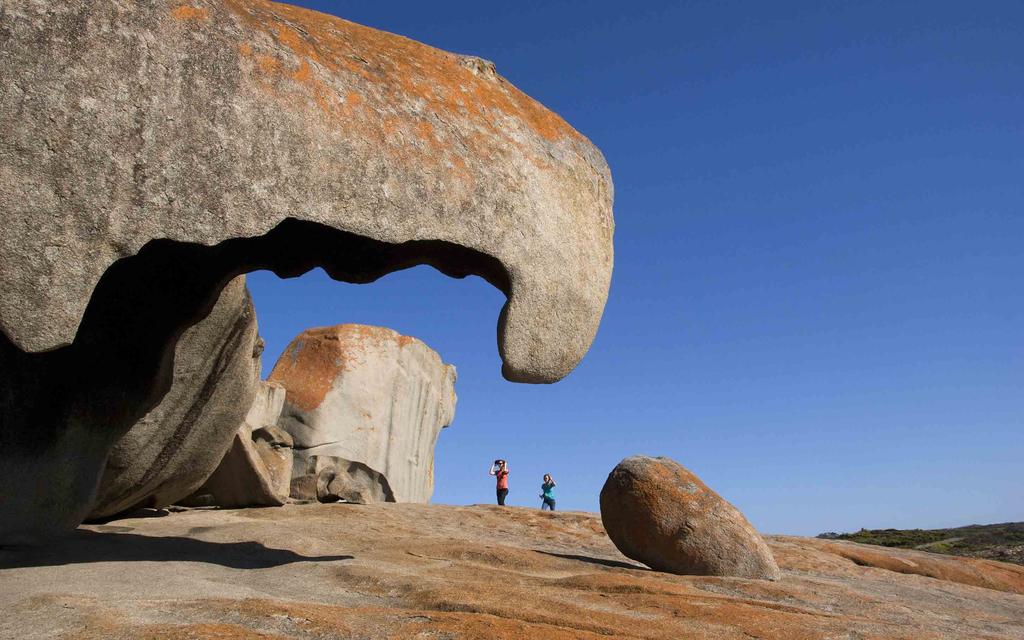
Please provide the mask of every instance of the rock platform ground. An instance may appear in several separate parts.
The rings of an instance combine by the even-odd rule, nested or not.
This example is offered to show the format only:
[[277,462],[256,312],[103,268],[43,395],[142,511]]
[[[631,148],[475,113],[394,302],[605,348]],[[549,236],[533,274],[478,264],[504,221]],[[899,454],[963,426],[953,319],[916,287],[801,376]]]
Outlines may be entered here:
[[459,507],[411,504],[314,504],[243,510],[198,510],[84,526],[62,544],[33,549],[0,549],[0,638],[545,638],[763,638],[856,640],[961,638],[983,639],[1024,638],[1024,568],[1015,565],[807,538],[772,536],[766,538],[783,572],[780,582],[658,574],[621,556],[604,533],[598,514],[484,506]]

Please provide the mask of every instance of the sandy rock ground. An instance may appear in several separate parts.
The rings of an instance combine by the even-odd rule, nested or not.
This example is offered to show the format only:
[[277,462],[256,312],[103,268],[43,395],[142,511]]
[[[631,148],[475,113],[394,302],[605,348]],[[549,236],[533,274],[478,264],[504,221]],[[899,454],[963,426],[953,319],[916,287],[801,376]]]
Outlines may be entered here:
[[483,506],[460,507],[410,504],[315,504],[244,510],[198,510],[84,526],[62,544],[36,549],[0,548],[0,638],[547,638],[763,638],[856,640],[887,638],[1024,639],[1024,568],[996,562],[793,537],[767,538],[784,574],[779,582],[726,578],[676,576],[653,572],[622,557],[605,535],[597,514]]

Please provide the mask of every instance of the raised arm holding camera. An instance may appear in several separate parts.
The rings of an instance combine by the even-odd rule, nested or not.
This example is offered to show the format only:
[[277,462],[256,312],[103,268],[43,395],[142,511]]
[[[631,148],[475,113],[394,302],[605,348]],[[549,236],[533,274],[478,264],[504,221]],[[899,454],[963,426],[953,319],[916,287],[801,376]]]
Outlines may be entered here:
[[496,459],[488,471],[489,475],[496,477],[496,489],[497,503],[500,507],[505,505],[505,500],[509,492],[508,481],[509,470],[506,461],[501,459]]

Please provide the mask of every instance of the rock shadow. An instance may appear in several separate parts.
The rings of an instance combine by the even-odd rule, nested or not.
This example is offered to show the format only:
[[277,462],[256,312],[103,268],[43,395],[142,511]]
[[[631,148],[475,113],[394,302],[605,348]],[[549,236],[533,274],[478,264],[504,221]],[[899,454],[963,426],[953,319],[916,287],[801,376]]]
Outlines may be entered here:
[[621,561],[590,557],[581,555],[557,553],[539,550],[534,550],[538,553],[559,558],[584,562],[615,568],[623,568],[644,571],[650,571],[650,569],[644,566]]
[[202,562],[237,569],[265,569],[298,562],[322,562],[354,559],[351,555],[305,556],[290,550],[271,548],[257,542],[214,542],[184,537],[157,537],[130,533],[100,532],[79,530],[56,545],[40,547],[0,547],[0,570],[16,568],[72,565],[99,562],[167,561]]

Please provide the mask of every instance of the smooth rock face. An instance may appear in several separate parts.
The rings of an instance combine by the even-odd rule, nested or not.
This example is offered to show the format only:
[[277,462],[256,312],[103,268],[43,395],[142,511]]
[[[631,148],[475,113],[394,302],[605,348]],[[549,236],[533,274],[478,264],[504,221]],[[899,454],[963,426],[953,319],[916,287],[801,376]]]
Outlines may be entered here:
[[260,381],[251,406],[245,417],[245,421],[253,431],[265,426],[272,426],[277,424],[284,406],[286,391],[281,385],[267,381]]
[[261,342],[258,337],[255,311],[243,277],[238,277],[225,288],[210,315],[184,333],[176,346],[173,384],[158,406],[132,427],[111,450],[89,517],[100,518],[138,507],[162,507],[188,496],[208,478],[222,459],[253,401],[259,386]]
[[185,503],[198,506],[213,505],[230,508],[264,506],[279,506],[285,504],[289,496],[293,462],[291,437],[278,427],[267,426],[254,430],[247,424],[243,424],[236,433],[229,449],[210,477]]
[[332,456],[363,464],[385,477],[397,502],[428,502],[433,491],[433,452],[439,432],[454,419],[456,368],[443,363],[439,355],[422,342],[386,328],[352,324],[331,327],[306,330],[293,340],[278,361],[268,379],[286,388],[286,402],[278,424],[291,434],[295,443],[296,475],[311,456]]
[[699,478],[671,459],[660,457],[633,456],[623,460],[612,470],[600,494],[601,517],[610,538],[623,554],[656,570],[685,575],[727,576],[776,580],[780,577],[779,569],[763,538],[737,509],[705,485]]
[[603,311],[612,269],[612,182],[601,152],[566,123],[508,83],[487,63],[306,10],[259,0],[198,0],[184,4],[72,0],[57,3],[11,0],[0,5],[0,109],[0,135],[0,208],[5,220],[0,245],[0,486],[19,498],[0,502],[0,543],[40,540],[75,527],[86,514],[110,447],[158,404],[171,385],[173,348],[182,332],[207,314],[227,282],[239,274],[263,268],[291,277],[321,265],[335,279],[364,283],[414,264],[429,264],[452,276],[481,275],[509,298],[498,320],[498,343],[506,379],[527,382],[554,382],[569,373],[590,346]]

